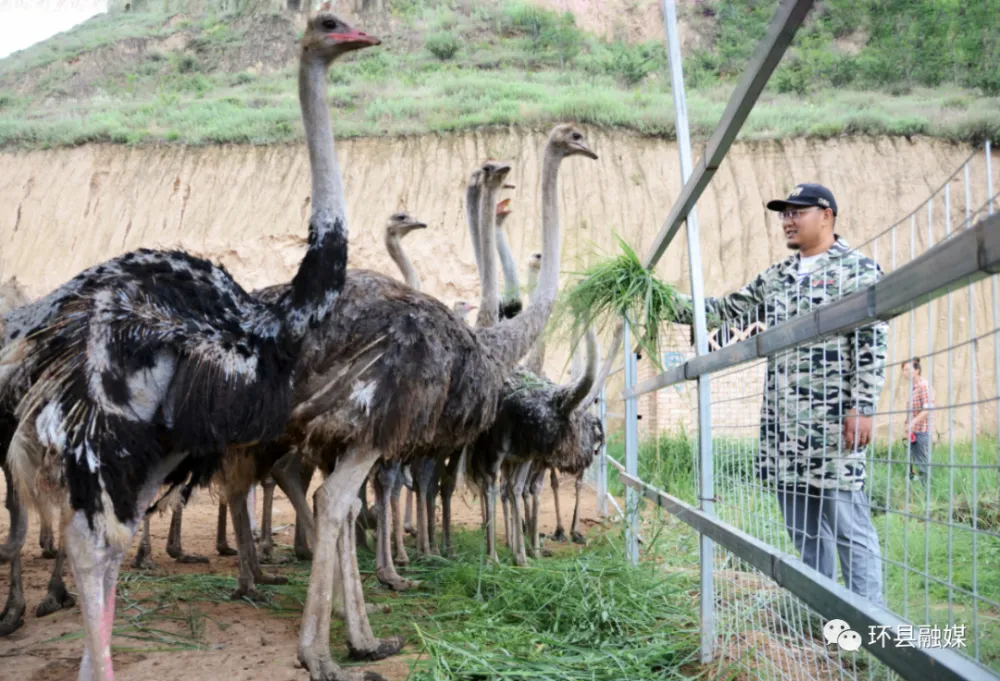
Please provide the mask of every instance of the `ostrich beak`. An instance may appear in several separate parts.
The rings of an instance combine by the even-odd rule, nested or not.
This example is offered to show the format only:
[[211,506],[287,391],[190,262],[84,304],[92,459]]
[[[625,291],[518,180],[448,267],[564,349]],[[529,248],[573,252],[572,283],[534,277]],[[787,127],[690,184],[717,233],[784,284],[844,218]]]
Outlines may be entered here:
[[330,38],[345,46],[355,49],[360,49],[365,47],[381,45],[381,41],[377,37],[369,35],[361,31],[355,30],[350,32],[335,34],[336,33],[327,34]]
[[589,145],[583,140],[572,143],[572,146],[576,153],[583,155],[591,159],[596,160],[598,159],[598,155],[590,149]]
[[427,227],[427,224],[419,221],[413,221],[406,224],[407,228],[412,230],[413,229],[422,229]]
[[506,215],[511,213],[510,206],[510,199],[505,199],[497,203],[496,212],[496,216]]
[[504,183],[502,188],[507,189],[515,189],[516,187],[514,184],[510,183]]

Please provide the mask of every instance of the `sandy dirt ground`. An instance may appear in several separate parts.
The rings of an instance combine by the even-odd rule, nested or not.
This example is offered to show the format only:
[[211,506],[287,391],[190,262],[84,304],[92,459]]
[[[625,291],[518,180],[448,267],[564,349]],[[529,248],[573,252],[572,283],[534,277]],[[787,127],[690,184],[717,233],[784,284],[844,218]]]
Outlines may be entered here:
[[[113,656],[117,681],[161,681],[169,679],[197,679],[201,681],[304,681],[309,675],[296,664],[296,646],[299,629],[299,615],[280,617],[266,609],[258,609],[245,602],[197,602],[205,621],[201,649],[188,651],[156,651],[154,645],[115,635]],[[52,641],[82,631],[79,605],[41,619],[34,617],[35,606],[43,599],[53,562],[42,558],[38,543],[38,518],[32,513],[23,560],[23,575],[27,605],[24,626],[5,639],[0,639],[0,681],[62,681],[76,678],[83,643],[78,639]],[[210,564],[178,565],[165,551],[170,516],[154,517],[151,527],[153,557],[158,566],[151,575],[208,574],[231,576],[233,588],[238,570],[237,557],[219,557],[215,551],[217,504],[206,491],[193,498],[184,515],[183,540],[186,551],[209,557]],[[274,540],[277,550],[293,543],[295,511],[278,490],[274,506]],[[418,653],[412,644],[408,644],[402,655],[367,666],[394,681],[403,681],[409,674],[408,660]],[[457,523],[471,527],[480,524],[479,500],[467,492],[454,502]],[[585,486],[581,503],[581,530],[586,534],[597,522],[596,493]],[[542,532],[554,530],[555,512],[551,489],[547,487],[543,497]],[[566,478],[561,485],[562,514],[567,530],[572,511],[572,481]],[[0,569],[0,598],[6,598],[10,575],[6,565]],[[362,570],[366,593],[382,589],[371,575]],[[129,615],[119,593],[116,627]],[[6,512],[0,515],[0,537],[6,537],[10,522]],[[137,536],[122,569],[127,572],[138,543]],[[280,566],[265,566],[265,570],[280,574],[289,568]],[[370,617],[375,633],[379,636],[378,613]],[[75,586],[67,568],[67,586],[75,593]],[[258,487],[257,512],[259,518],[262,497]],[[334,650],[344,642],[331,640]],[[406,540],[414,556],[412,537]],[[235,546],[230,527],[230,544]]]

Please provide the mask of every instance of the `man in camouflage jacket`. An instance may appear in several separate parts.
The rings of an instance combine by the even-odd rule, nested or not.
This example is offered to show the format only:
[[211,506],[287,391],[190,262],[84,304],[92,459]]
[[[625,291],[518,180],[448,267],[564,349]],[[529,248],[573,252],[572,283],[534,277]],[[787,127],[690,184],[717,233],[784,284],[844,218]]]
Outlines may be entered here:
[[[835,564],[834,554],[839,552],[845,585],[875,603],[883,604],[879,542],[870,518],[869,503],[864,491],[867,470],[866,451],[871,439],[872,418],[884,380],[888,325],[882,322],[769,357],[760,419],[759,477],[775,487],[789,533],[804,562],[833,579]],[[877,263],[855,251],[833,231],[838,208],[831,192],[821,185],[800,184],[786,200],[770,201],[768,209],[780,212],[788,247],[797,253],[771,267],[741,289],[724,297],[706,299],[706,314],[725,323],[730,330],[743,330],[758,322],[769,328],[874,284],[882,275]],[[684,298],[689,305],[679,322],[691,323],[690,298]]]

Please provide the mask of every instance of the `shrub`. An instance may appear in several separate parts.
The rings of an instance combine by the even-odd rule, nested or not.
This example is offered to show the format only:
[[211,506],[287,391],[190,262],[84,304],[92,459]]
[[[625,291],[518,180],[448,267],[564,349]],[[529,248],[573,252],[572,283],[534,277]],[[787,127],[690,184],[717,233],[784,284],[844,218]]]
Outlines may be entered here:
[[428,36],[425,41],[425,46],[434,56],[440,60],[445,61],[452,59],[458,51],[460,47],[459,39],[452,33],[448,31],[441,31]]

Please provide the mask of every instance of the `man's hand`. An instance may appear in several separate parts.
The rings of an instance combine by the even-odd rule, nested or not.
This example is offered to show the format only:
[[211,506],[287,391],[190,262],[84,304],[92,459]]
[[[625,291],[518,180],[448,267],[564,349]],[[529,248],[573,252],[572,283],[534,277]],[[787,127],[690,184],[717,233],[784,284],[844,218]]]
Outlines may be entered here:
[[849,410],[844,422],[843,431],[843,438],[846,446],[852,449],[866,448],[871,441],[873,422],[873,417],[859,416],[856,409],[853,408]]

